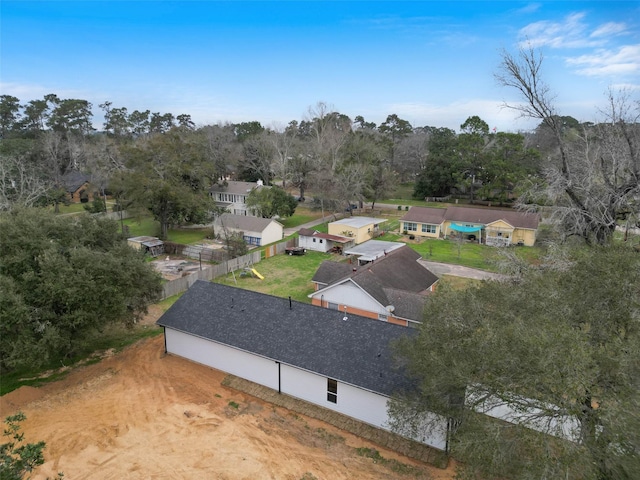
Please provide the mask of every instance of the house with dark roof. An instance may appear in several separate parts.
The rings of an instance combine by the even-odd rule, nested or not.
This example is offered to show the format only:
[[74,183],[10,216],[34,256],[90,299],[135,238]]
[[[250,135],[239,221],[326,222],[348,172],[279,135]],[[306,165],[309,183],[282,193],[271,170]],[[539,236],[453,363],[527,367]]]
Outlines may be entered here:
[[251,246],[261,246],[282,240],[284,233],[284,229],[283,225],[275,220],[243,215],[224,214],[217,217],[214,222],[214,227],[216,234],[223,236],[225,232],[242,234],[244,241]]
[[[164,328],[166,352],[218,369],[291,396],[340,413],[379,428],[390,430],[387,404],[393,394],[413,388],[412,382],[394,362],[390,344],[403,337],[414,335],[417,331],[384,322],[373,322],[367,318],[246,290],[199,280],[159,318],[157,324]],[[424,436],[412,439],[442,450],[446,449],[447,427],[446,419],[433,415],[429,418],[440,426]]]
[[324,253],[334,251],[341,253],[346,249],[355,244],[354,238],[343,236],[319,232],[313,229],[301,228],[298,232],[298,245],[307,249]]
[[72,203],[79,203],[82,201],[89,201],[93,199],[93,190],[90,183],[90,177],[76,170],[72,170],[63,175],[62,182],[64,188],[67,196]]
[[247,198],[253,189],[264,188],[271,188],[264,186],[262,181],[254,182],[228,181],[224,181],[212,186],[209,193],[216,203],[217,206],[223,208],[231,214],[236,215],[254,216],[252,212],[247,208],[246,203]]
[[438,277],[417,261],[422,257],[408,246],[402,246],[371,262],[361,265],[324,261],[311,279],[315,286],[315,291],[308,296],[312,299],[312,304],[349,314],[354,314],[403,326],[414,326],[422,320],[427,295],[435,289]]
[[417,207],[413,206],[401,220],[401,229],[407,233],[422,237],[445,238],[462,236],[463,238],[476,240],[487,245],[498,246],[518,245],[533,246],[535,242],[539,220],[539,215],[535,214],[503,209],[492,209],[477,207],[462,207],[452,206],[445,208]]

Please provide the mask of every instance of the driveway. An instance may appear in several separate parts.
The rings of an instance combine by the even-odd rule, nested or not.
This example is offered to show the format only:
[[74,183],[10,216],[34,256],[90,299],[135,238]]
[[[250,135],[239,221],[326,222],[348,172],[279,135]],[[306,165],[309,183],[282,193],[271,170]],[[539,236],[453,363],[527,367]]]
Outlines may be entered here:
[[500,274],[458,265],[435,262],[423,260],[417,260],[423,265],[438,276],[445,275],[457,276],[462,277],[481,280],[497,280],[506,279],[507,276]]

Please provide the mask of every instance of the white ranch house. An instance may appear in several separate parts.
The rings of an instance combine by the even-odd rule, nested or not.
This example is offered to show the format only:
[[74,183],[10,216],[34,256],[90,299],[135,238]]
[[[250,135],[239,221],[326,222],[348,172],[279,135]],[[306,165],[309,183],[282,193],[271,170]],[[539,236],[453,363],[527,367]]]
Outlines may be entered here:
[[275,220],[257,217],[241,215],[223,214],[215,219],[214,224],[216,235],[220,234],[223,238],[225,230],[231,233],[241,233],[245,242],[251,246],[261,246],[276,242],[283,239],[284,234],[284,229],[283,225]]
[[[390,342],[403,336],[415,334],[415,330],[354,315],[237,288],[198,280],[156,323],[164,328],[166,352],[221,370],[291,396],[340,413],[379,428],[389,430],[387,404],[393,393],[413,387],[408,379],[393,363]],[[447,438],[447,419],[434,416],[435,421],[441,426],[427,436],[413,439],[445,451]]]

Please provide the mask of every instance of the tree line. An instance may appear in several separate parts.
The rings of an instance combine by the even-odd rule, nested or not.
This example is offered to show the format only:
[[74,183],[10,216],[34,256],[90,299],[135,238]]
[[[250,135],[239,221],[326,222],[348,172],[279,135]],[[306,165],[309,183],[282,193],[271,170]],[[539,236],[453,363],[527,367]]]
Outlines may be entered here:
[[[124,207],[134,205],[148,209],[163,224],[203,221],[212,207],[207,194],[212,185],[227,178],[249,181],[261,180],[296,192],[298,199],[327,210],[340,210],[355,202],[371,201],[372,205],[393,193],[398,182],[415,184],[415,197],[444,196],[456,191],[504,202],[510,200],[519,181],[539,171],[539,155],[524,134],[491,132],[486,122],[474,115],[462,123],[460,134],[446,128],[416,127],[392,113],[380,126],[357,115],[354,120],[321,102],[310,108],[305,119],[292,121],[284,127],[266,127],[255,121],[200,126],[196,127],[190,116],[135,111],[106,102],[99,106],[104,112],[103,129],[97,132],[92,125],[92,105],[85,100],[60,98],[53,94],[23,104],[17,97],[0,95],[0,209],[9,209],[15,205],[58,204],[64,200],[64,175],[71,171],[86,172],[102,194],[109,193]],[[313,198],[306,199],[309,190],[313,191]]]

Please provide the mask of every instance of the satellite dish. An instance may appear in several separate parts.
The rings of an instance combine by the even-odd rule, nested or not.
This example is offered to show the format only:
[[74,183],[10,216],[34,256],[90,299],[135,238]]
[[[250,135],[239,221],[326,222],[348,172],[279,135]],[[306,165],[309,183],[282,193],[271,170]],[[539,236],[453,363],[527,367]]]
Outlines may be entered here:
[[389,305],[384,308],[390,313],[393,313],[395,311],[395,307],[393,305]]

